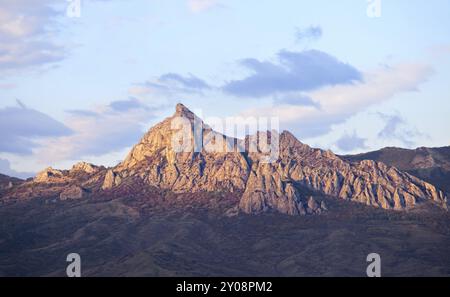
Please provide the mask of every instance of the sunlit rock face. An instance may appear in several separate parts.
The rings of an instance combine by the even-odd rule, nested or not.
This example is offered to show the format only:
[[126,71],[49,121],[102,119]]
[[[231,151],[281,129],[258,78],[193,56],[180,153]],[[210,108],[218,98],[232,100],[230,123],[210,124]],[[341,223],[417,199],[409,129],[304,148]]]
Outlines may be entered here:
[[[262,153],[248,150],[250,141],[260,136],[249,136],[245,140],[227,139],[222,142],[224,146],[231,142],[237,146],[231,151],[209,152],[204,149],[197,152],[174,152],[172,141],[177,130],[172,127],[175,118],[182,117],[193,123],[202,121],[183,105],[178,104],[174,115],[153,127],[132,150],[124,161],[106,175],[105,183],[108,188],[118,184],[122,178],[138,177],[151,185],[178,192],[211,192],[218,191],[243,192],[238,208],[244,213],[257,213],[273,210],[292,215],[321,212],[316,210],[326,210],[300,194],[297,188],[304,186],[328,195],[386,209],[406,209],[426,200],[432,200],[440,204],[445,205],[445,195],[432,185],[384,164],[372,161],[363,161],[356,163],[346,162],[331,152],[312,148],[300,142],[290,133],[286,131],[277,136],[279,140],[279,154],[277,159],[272,162],[262,162]],[[209,134],[214,133],[216,137],[226,138],[204,124],[201,132],[205,140]],[[244,146],[246,150],[238,151],[238,146]]]
[[[326,195],[383,209],[406,210],[426,201],[431,201],[442,207],[447,207],[447,200],[444,194],[433,185],[384,163],[367,160],[355,162],[345,160],[331,152],[313,148],[300,142],[290,132],[259,132],[244,139],[238,139],[227,137],[215,131],[182,104],[178,104],[173,115],[151,128],[133,148],[123,162],[112,168],[105,168],[82,162],[77,164],[70,170],[59,170],[48,168],[38,174],[32,181],[26,182],[6,192],[5,197],[24,199],[36,197],[50,197],[59,196],[61,200],[86,198],[97,195],[112,195],[125,187],[127,195],[138,196],[152,187],[175,193],[232,193],[240,198],[232,213],[256,214],[269,211],[275,211],[290,215],[320,214],[328,210],[325,202],[311,194],[316,192],[320,196]],[[192,137],[187,140],[178,138],[186,125]],[[276,148],[276,154],[267,155],[267,147]],[[198,148],[198,138],[202,145]],[[305,188],[310,193],[305,195]]]

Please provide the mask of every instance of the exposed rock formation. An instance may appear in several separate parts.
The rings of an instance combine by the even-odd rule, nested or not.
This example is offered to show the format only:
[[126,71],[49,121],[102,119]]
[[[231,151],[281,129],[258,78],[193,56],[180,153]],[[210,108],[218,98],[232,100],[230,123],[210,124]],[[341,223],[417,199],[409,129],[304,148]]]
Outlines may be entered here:
[[435,148],[427,148],[423,147],[412,150],[392,147],[384,148],[380,150],[356,155],[343,156],[344,159],[349,161],[358,162],[365,160],[371,160],[384,163],[397,168],[402,171],[405,171],[438,187],[446,193],[450,193],[450,146],[445,147]]
[[34,179],[35,182],[40,183],[56,182],[60,182],[64,180],[64,175],[62,171],[51,168],[53,167],[49,167],[38,173]]
[[100,167],[94,165],[89,163],[83,162],[79,162],[72,167],[71,172],[83,172],[91,174],[99,171],[100,169]]
[[[233,200],[234,207],[227,211],[227,215],[235,215],[238,211],[251,214],[269,211],[276,211],[291,215],[320,214],[328,209],[325,202],[303,193],[309,192],[327,195],[385,209],[404,210],[426,201],[431,201],[443,208],[447,208],[447,200],[444,194],[431,184],[383,163],[367,160],[356,162],[347,161],[328,151],[312,148],[300,142],[290,132],[260,132],[242,140],[228,137],[216,132],[184,106],[179,104],[174,115],[166,119],[149,130],[131,151],[123,162],[113,168],[107,169],[86,163],[78,163],[71,170],[61,171],[49,168],[39,173],[33,181],[14,188],[7,193],[7,197],[23,199],[38,197],[54,197],[58,194],[61,199],[79,199],[84,197],[89,189],[92,194],[108,196],[117,193],[125,193],[130,197],[142,195],[154,187],[164,191],[179,193],[230,193],[240,201]],[[190,137],[185,138],[187,131]]]
[[[432,185],[387,165],[372,161],[364,161],[357,163],[346,162],[331,152],[311,148],[297,140],[292,134],[286,131],[279,135],[268,132],[266,137],[279,139],[279,157],[271,163],[261,162],[263,153],[248,150],[253,137],[247,137],[245,141],[224,137],[203,123],[203,129],[191,128],[193,138],[183,146],[192,148],[186,152],[175,152],[172,141],[179,131],[178,125],[173,124],[180,117],[188,120],[191,124],[203,122],[185,107],[179,104],[174,115],[153,127],[132,150],[124,161],[106,175],[103,188],[109,189],[120,183],[121,179],[140,178],[150,185],[178,192],[223,191],[243,193],[239,206],[240,210],[246,213],[259,213],[273,209],[291,215],[324,211],[326,206],[322,207],[313,199],[307,199],[298,193],[298,187],[307,187],[328,195],[359,202],[386,209],[406,209],[426,200],[432,200],[444,207],[445,202],[444,194]],[[223,146],[224,150],[220,152],[209,152],[204,146],[213,138],[221,140],[218,147]],[[195,135],[203,136],[204,148],[193,153]],[[247,149],[241,153],[238,148],[243,146]],[[253,140],[261,136],[261,132]]]
[[81,187],[77,186],[70,186],[60,193],[60,199],[63,200],[80,199],[84,197],[85,197],[86,192],[87,194],[86,190]]
[[112,170],[108,170],[105,176],[104,181],[102,187],[103,190],[105,190],[113,188],[115,186],[119,185],[121,181],[121,177],[118,175]]

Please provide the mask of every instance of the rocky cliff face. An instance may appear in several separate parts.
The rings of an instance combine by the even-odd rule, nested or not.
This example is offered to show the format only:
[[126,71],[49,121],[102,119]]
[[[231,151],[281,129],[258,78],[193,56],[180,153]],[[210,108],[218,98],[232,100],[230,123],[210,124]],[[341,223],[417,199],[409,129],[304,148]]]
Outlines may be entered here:
[[[352,162],[344,160],[331,152],[312,148],[300,142],[290,132],[260,132],[243,140],[227,137],[214,131],[183,105],[178,104],[174,115],[166,119],[149,130],[132,150],[123,162],[113,168],[107,169],[84,163],[77,164],[70,171],[61,171],[49,168],[40,173],[34,180],[14,191],[9,192],[9,196],[32,196],[45,191],[45,196],[59,195],[60,199],[80,199],[93,194],[102,195],[110,195],[126,185],[128,195],[141,194],[147,190],[142,187],[152,187],[177,193],[231,193],[240,197],[240,201],[230,213],[242,212],[251,214],[269,211],[276,211],[291,215],[319,214],[327,210],[325,203],[304,191],[315,192],[384,209],[404,210],[426,201],[431,201],[442,207],[447,208],[447,199],[443,193],[430,184],[395,168],[379,162],[371,161]],[[264,147],[277,143],[276,158],[268,162]],[[182,122],[188,125],[191,138],[178,138],[183,129]],[[202,146],[198,146],[199,138]]]
[[[240,211],[247,213],[257,213],[273,210],[292,215],[311,213],[323,208],[315,206],[319,203],[301,195],[298,189],[304,187],[332,196],[386,209],[407,209],[427,200],[431,200],[444,207],[446,206],[446,198],[443,193],[430,184],[382,163],[371,161],[364,161],[357,163],[346,162],[331,152],[311,148],[297,140],[293,135],[286,131],[276,136],[279,140],[279,157],[273,162],[262,162],[262,152],[248,151],[252,141],[257,143],[263,132],[243,140],[227,139],[204,124],[202,130],[192,128],[192,133],[203,135],[204,144],[212,139],[223,139],[219,144],[228,147],[228,151],[218,152],[209,152],[204,148],[196,152],[175,152],[173,146],[174,133],[179,131],[173,127],[173,122],[180,117],[187,119],[191,124],[203,122],[185,107],[179,104],[174,115],[152,128],[132,150],[124,161],[106,174],[102,189],[111,189],[127,179],[138,178],[153,186],[177,192],[210,192],[221,191],[243,193],[239,205]],[[273,135],[268,131],[266,137],[270,139]],[[191,141],[188,146],[195,147]]]
[[415,149],[405,149],[392,147],[384,148],[380,150],[356,155],[343,156],[343,159],[354,162],[359,162],[363,160],[371,160],[384,163],[409,173],[438,187],[448,194],[450,193],[450,146],[445,147],[435,148],[427,148],[423,147]]

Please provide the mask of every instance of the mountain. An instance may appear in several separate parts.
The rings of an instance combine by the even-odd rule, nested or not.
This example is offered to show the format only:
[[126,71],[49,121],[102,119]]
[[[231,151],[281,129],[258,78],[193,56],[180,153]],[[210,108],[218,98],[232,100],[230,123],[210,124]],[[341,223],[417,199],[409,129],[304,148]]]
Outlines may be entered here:
[[[261,132],[243,139],[227,138],[211,129],[183,105],[178,105],[175,114],[150,129],[133,148],[124,161],[111,169],[82,162],[75,164],[70,170],[45,169],[32,180],[15,181],[0,175],[0,184],[7,184],[0,194],[0,276],[65,276],[67,254],[77,252],[81,257],[83,276],[366,276],[367,254],[375,252],[382,256],[382,276],[449,276],[450,214],[446,209],[446,197],[431,184],[389,165],[374,161],[351,161],[327,151],[312,148],[300,142],[290,133]],[[197,142],[177,138],[181,122],[195,124],[196,139],[203,139],[203,148],[194,152],[187,150]],[[255,144],[275,144],[273,154]],[[187,152],[176,152],[181,147]]]
[[[275,211],[291,215],[321,213],[327,209],[326,205],[316,199],[317,193],[385,209],[406,210],[428,201],[447,209],[447,197],[433,185],[398,169],[380,162],[365,160],[358,162],[350,162],[330,152],[312,148],[298,140],[289,132],[261,132],[243,139],[228,138],[212,129],[182,104],[178,104],[174,115],[166,119],[149,130],[133,148],[124,161],[112,168],[107,169],[84,163],[77,164],[70,170],[62,171],[49,168],[38,174],[34,180],[12,189],[4,195],[6,200],[25,199],[36,197],[67,199],[78,199],[91,196],[113,197],[119,193],[126,193],[131,196],[142,196],[152,188],[177,193],[226,193],[231,196],[227,213],[231,215],[239,213],[255,214],[270,211]],[[276,142],[274,146],[277,157],[268,162],[267,146],[271,147]],[[188,132],[184,143],[180,143],[182,132]],[[195,150],[198,140],[203,141],[201,146]],[[180,145],[181,152],[176,151],[176,145]],[[180,123],[187,125],[181,128]]]
[[448,194],[450,193],[450,146],[445,147],[435,148],[422,147],[415,149],[407,149],[391,147],[384,148],[380,150],[370,152],[356,155],[352,155],[342,156],[343,159],[354,162],[359,162],[363,160],[371,160],[384,163],[409,173],[436,186],[444,191]]
[[0,175],[0,195],[1,195],[3,191],[8,190],[19,184],[23,182],[22,180],[17,178],[11,177],[1,174]]

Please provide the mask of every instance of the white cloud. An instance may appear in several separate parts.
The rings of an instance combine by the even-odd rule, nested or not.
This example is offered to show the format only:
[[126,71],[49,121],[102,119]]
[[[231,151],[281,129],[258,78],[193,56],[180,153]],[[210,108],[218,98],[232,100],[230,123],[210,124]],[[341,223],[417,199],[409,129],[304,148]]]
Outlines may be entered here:
[[[40,147],[34,150],[35,156],[43,163],[52,163],[69,160],[77,160],[92,156],[101,156],[119,151],[136,143],[142,136],[144,129],[143,125],[153,119],[154,115],[154,111],[143,105],[130,105],[126,108],[117,108],[117,106],[111,104],[97,107],[95,110],[70,112],[67,120],[65,121],[65,125],[73,131],[72,135],[42,139],[40,142]],[[127,101],[116,101],[122,103]]]
[[309,97],[316,105],[308,105],[276,104],[269,106],[249,109],[242,113],[245,115],[254,115],[279,116],[282,126],[297,132],[301,137],[306,138],[322,135],[330,131],[332,125],[344,122],[348,117],[366,109],[367,107],[390,99],[397,94],[405,92],[417,91],[420,84],[424,83],[433,73],[432,68],[426,65],[414,64],[402,64],[391,67],[386,67],[373,72],[365,73],[362,81],[355,84],[330,86],[311,92],[299,94],[298,95]]
[[46,65],[63,60],[66,56],[66,52],[64,48],[51,43],[42,41],[38,42],[9,42],[0,44],[0,70],[4,71],[9,70],[29,68],[29,67]]
[[321,38],[323,33],[322,28],[319,26],[310,26],[306,28],[297,28],[296,31],[296,38],[298,42],[307,41],[313,41],[317,40]]
[[189,8],[192,12],[197,13],[205,11],[219,4],[218,3],[216,0],[188,0],[188,4]]
[[21,70],[44,66],[60,61],[66,56],[66,50],[62,47],[55,44],[54,39],[55,33],[58,29],[57,18],[62,15],[62,10],[60,5],[58,11],[55,5],[57,2],[53,0],[32,1],[28,0],[5,0],[0,5],[0,74],[6,74],[14,73],[15,70]]
[[35,175],[35,173],[29,172],[21,172],[17,171],[12,168],[11,169],[11,164],[9,160],[0,158],[0,173],[6,175],[19,178],[25,179],[31,177]]
[[413,148],[416,144],[417,139],[423,137],[427,138],[428,136],[418,131],[415,127],[411,127],[411,125],[397,112],[390,114],[386,114],[378,111],[377,115],[386,123],[382,130],[378,133],[377,137],[381,139],[385,139],[391,141],[396,141],[400,143],[400,144],[409,148]]
[[57,12],[52,6],[55,2],[54,0],[31,1],[29,0],[7,0],[2,2],[0,9],[0,36],[4,38],[6,37],[15,38],[25,38],[34,37],[35,35],[42,34],[50,30],[51,25],[54,25],[55,19]]

